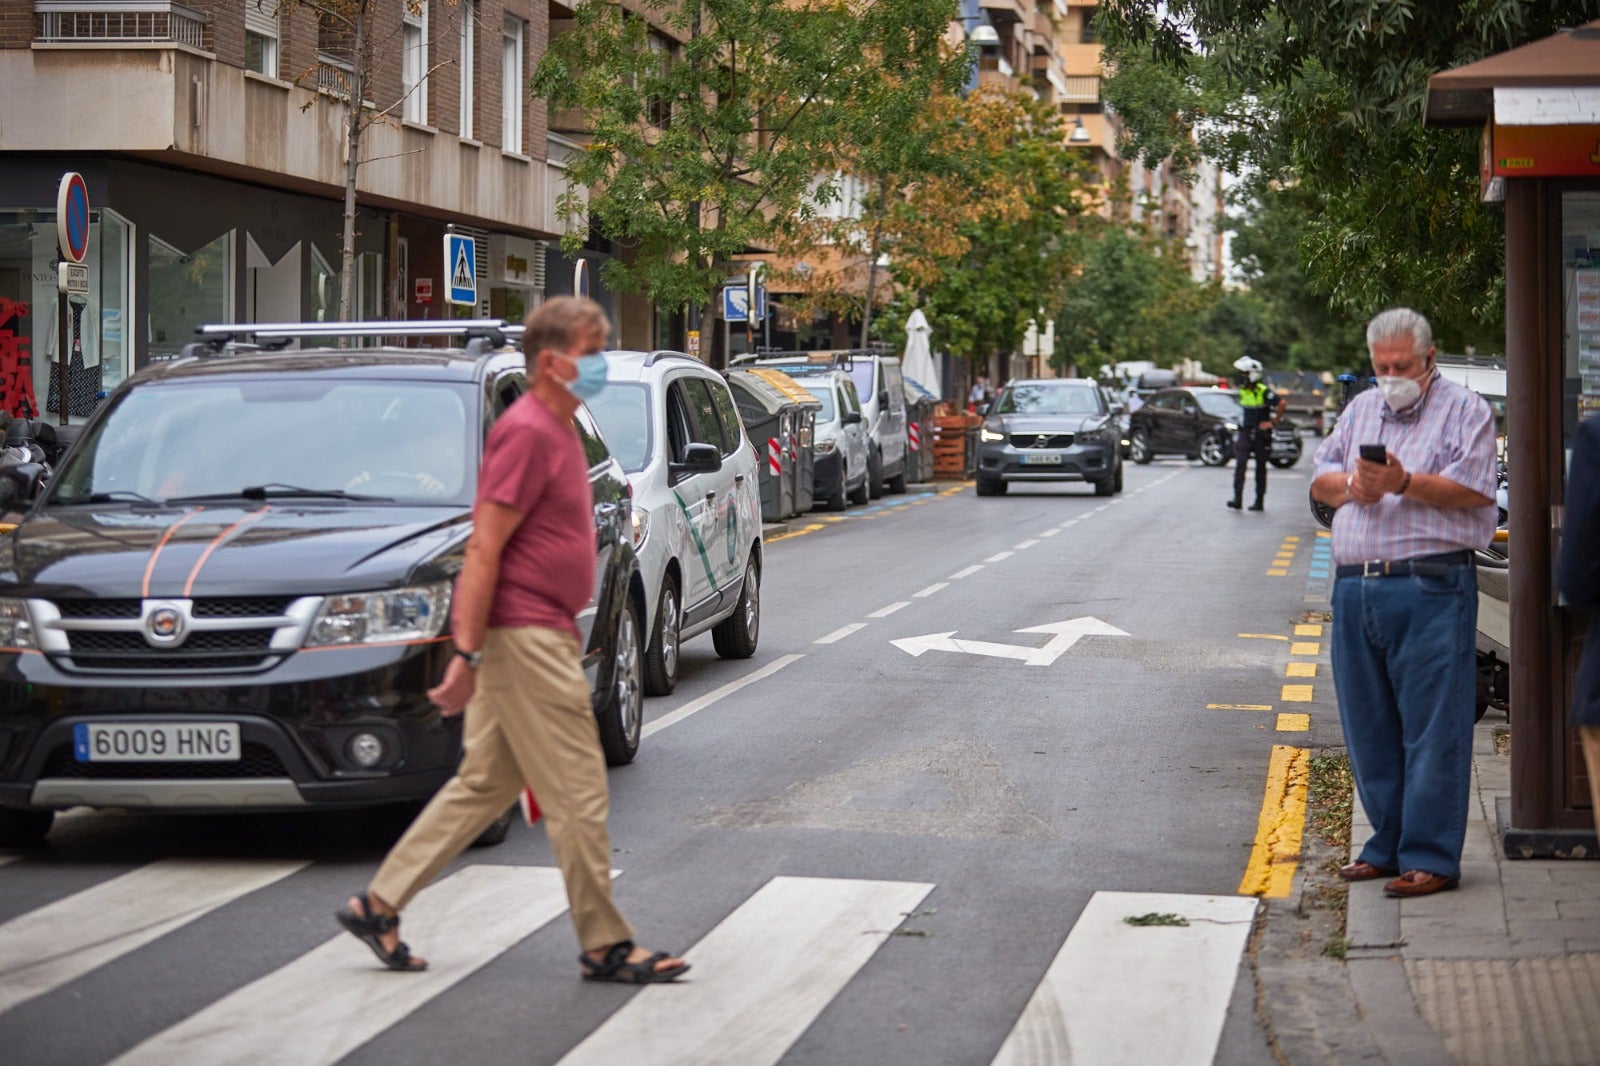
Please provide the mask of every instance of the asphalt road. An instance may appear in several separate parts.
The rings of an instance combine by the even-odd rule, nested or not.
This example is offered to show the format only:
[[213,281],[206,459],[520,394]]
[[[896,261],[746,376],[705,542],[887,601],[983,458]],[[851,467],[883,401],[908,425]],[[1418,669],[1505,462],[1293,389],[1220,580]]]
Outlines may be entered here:
[[816,1064],[1048,1062],[1081,1061],[1272,1063],[1245,957],[1254,903],[1241,887],[1252,860],[1274,746],[1314,747],[1329,727],[1313,712],[1305,732],[1281,733],[1284,689],[1296,628],[1318,600],[1306,583],[1316,532],[1305,503],[1308,462],[1273,474],[1265,515],[1224,509],[1232,471],[1173,461],[1127,468],[1125,494],[1098,499],[1087,486],[1036,487],[985,500],[953,484],[798,521],[767,545],[760,650],[749,662],[718,661],[707,636],[685,644],[679,690],[647,704],[647,733],[637,763],[611,773],[617,898],[648,946],[687,951],[696,968],[683,985],[637,990],[576,981],[575,945],[542,830],[516,826],[504,846],[470,852],[407,913],[406,938],[435,965],[424,978],[378,973],[362,947],[336,931],[331,912],[370,872],[396,827],[370,815],[178,819],[74,813],[59,820],[49,848],[0,866],[0,1058],[27,1063],[289,1061],[535,1063],[637,1061]]

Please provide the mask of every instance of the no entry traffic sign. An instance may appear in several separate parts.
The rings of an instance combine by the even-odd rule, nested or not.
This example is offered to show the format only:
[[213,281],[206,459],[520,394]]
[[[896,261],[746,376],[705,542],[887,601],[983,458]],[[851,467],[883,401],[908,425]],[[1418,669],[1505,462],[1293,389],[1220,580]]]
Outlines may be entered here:
[[58,243],[63,255],[73,263],[83,263],[88,247],[90,227],[89,221],[90,209],[86,185],[81,175],[75,172],[67,172],[61,179],[58,192],[57,213]]

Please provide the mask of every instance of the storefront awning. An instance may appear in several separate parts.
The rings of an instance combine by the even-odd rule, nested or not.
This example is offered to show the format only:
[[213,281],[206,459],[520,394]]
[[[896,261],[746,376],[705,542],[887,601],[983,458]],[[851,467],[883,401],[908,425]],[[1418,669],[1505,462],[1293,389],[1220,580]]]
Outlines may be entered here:
[[[1600,106],[1600,19],[1485,59],[1433,75],[1429,80],[1424,118],[1427,126],[1480,126],[1496,116],[1496,90],[1577,90],[1573,92],[1548,94],[1553,106],[1577,108],[1569,122],[1595,121],[1579,117],[1585,108]],[[1525,102],[1533,103],[1524,93],[1517,94]],[[1519,124],[1564,124],[1531,122]]]

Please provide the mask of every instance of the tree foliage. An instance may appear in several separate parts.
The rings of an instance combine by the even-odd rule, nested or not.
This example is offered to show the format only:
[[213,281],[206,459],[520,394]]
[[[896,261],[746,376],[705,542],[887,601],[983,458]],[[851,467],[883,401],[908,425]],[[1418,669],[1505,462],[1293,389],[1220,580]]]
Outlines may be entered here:
[[945,40],[956,0],[884,0],[863,6],[846,0],[644,0],[651,22],[681,42],[674,59],[664,60],[659,38],[644,19],[611,3],[577,4],[573,27],[555,38],[533,75],[533,91],[557,108],[580,111],[587,147],[567,168],[571,188],[558,205],[569,229],[562,244],[570,254],[580,247],[591,227],[631,251],[604,266],[607,285],[627,291],[643,290],[657,307],[703,306],[723,281],[733,257],[772,245],[790,220],[811,218],[836,190],[814,178],[850,167],[897,171],[904,165],[894,128],[949,75],[951,59]]
[[1248,168],[1257,192],[1295,184],[1303,190],[1305,219],[1298,246],[1307,279],[1338,312],[1356,319],[1397,302],[1413,303],[1434,317],[1441,327],[1495,333],[1503,321],[1503,221],[1497,207],[1479,203],[1475,133],[1422,128],[1422,108],[1429,75],[1534,40],[1596,16],[1594,0],[1232,0],[1108,0],[1100,13],[1110,56],[1126,86],[1108,87],[1137,150],[1154,152],[1194,135],[1203,148],[1223,162]]
[[1030,319],[1044,324],[1058,315],[1081,256],[1079,230],[1090,213],[1089,164],[1081,151],[1068,147],[1061,116],[1055,109],[1022,94],[980,90],[965,97],[950,95],[930,101],[925,119],[932,127],[923,177],[888,205],[882,239],[899,293],[881,335],[892,338],[912,306],[922,306],[940,346],[958,355],[981,358],[1018,349]]

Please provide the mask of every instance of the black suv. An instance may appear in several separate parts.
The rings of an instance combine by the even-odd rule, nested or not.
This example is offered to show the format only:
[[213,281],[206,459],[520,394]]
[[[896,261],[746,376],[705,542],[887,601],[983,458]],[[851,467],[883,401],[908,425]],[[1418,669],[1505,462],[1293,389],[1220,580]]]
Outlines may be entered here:
[[[501,322],[206,327],[181,358],[142,370],[109,396],[46,486],[36,466],[13,467],[0,486],[25,513],[0,542],[0,843],[28,843],[47,834],[55,810],[79,805],[156,811],[283,810],[423,801],[451,775],[460,757],[461,718],[442,718],[424,695],[448,662],[451,584],[462,563],[482,446],[491,423],[528,389],[523,360]],[[607,759],[615,766],[634,758],[642,727],[642,587],[635,558],[628,484],[587,410],[575,419],[588,454],[597,528],[594,607],[586,616],[585,664]],[[276,350],[272,346],[356,336],[367,344],[440,334],[459,347],[423,349],[394,346]]]

